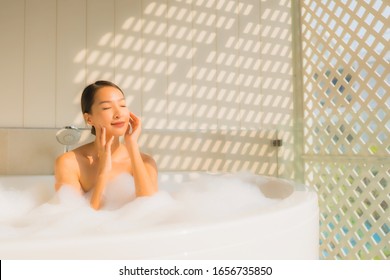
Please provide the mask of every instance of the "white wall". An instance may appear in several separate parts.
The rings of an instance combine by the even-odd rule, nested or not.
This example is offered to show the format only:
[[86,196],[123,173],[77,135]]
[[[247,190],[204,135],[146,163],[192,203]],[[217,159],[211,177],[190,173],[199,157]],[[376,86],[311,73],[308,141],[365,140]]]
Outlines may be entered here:
[[[275,137],[287,137],[285,143],[292,143],[292,85],[291,30],[290,2],[286,0],[123,0],[0,0],[0,84],[4,86],[0,92],[0,99],[3,105],[0,111],[0,128],[7,132],[10,128],[58,128],[72,124],[84,127],[79,100],[82,89],[89,83],[99,79],[108,79],[118,84],[125,91],[129,108],[143,118],[144,128],[151,134],[182,132],[182,136],[203,131],[232,131],[255,130],[263,140]],[[275,160],[275,152],[270,156],[263,154],[267,160]]]

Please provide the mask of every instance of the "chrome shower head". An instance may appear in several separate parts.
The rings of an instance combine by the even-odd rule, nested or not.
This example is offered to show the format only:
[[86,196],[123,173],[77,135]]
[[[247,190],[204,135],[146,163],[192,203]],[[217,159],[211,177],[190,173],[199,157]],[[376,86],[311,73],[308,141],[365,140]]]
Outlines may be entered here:
[[56,134],[57,141],[62,144],[65,145],[65,151],[67,152],[70,146],[77,144],[80,139],[81,135],[81,133],[78,128],[77,128],[73,126],[66,126],[58,131]]

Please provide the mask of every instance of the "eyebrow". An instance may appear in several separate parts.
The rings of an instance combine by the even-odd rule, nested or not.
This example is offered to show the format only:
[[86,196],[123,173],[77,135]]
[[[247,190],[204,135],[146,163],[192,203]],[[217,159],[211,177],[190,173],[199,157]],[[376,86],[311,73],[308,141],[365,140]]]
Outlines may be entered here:
[[[111,103],[114,101],[102,101],[97,104],[100,105],[106,103]],[[126,98],[122,98],[117,101],[119,102],[126,100],[124,99]]]

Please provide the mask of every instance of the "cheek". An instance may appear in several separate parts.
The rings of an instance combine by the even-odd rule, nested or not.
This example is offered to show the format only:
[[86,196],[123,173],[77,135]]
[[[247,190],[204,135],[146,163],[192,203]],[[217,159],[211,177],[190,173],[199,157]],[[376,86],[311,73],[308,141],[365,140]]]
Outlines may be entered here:
[[111,120],[112,116],[111,115],[108,111],[103,111],[99,112],[100,113],[94,115],[94,121],[98,123],[103,123],[107,121],[107,120]]
[[122,113],[128,120],[129,118],[129,112],[130,112],[128,108],[126,107],[127,108],[123,108]]

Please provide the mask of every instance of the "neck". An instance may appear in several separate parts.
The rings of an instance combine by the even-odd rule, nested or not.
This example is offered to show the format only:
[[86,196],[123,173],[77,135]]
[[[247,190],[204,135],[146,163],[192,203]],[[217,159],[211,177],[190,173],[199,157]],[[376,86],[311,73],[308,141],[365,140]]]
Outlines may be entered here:
[[[111,154],[114,154],[116,150],[120,147],[120,144],[119,137],[114,137],[114,139],[111,146]],[[95,139],[94,144],[94,148],[97,154],[98,154],[99,151],[98,150],[99,148],[98,139]],[[106,141],[108,141],[109,140],[111,136],[107,136]]]

